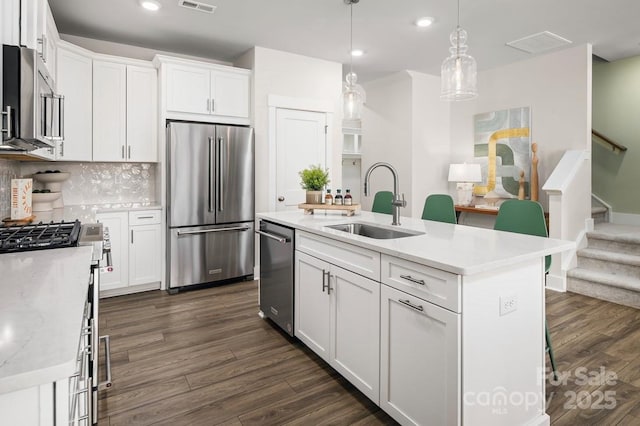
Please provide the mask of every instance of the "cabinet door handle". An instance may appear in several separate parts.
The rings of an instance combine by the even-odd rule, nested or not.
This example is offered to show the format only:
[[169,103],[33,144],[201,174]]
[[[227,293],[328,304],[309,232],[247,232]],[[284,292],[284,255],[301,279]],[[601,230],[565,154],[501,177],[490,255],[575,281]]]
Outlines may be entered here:
[[[323,268],[322,275],[322,292],[324,292],[326,288],[327,290],[329,289],[329,285],[327,282],[327,275],[329,275],[329,271],[325,271]],[[329,278],[330,280],[330,277]]]
[[0,133],[6,133],[6,139],[10,139],[13,138],[12,125],[12,109],[10,106],[6,106],[5,111],[2,111],[1,114],[2,116],[6,116],[6,127],[2,127],[0,130]]
[[131,159],[131,146],[128,146],[128,159]]
[[207,104],[206,108],[207,112],[210,112],[210,99],[208,99],[206,100]]
[[412,304],[409,300],[406,300],[398,299],[399,302],[409,307],[418,311],[423,312],[424,310],[423,306],[421,305],[416,305]]
[[121,147],[121,153],[122,159],[125,159],[125,148],[123,144]]
[[215,112],[215,100],[213,99],[211,99],[211,111],[212,113]]
[[153,216],[137,216],[137,219],[152,219],[155,217]]
[[135,231],[131,230],[131,244],[135,243],[134,242],[134,232]]
[[412,276],[408,275],[400,275],[400,278],[410,281],[414,283],[422,285],[426,285],[425,281],[420,279],[413,278]]
[[328,273],[327,271],[328,278],[327,293],[329,296],[332,289],[331,286],[331,281],[332,277],[335,278],[335,275],[332,276],[329,271]]

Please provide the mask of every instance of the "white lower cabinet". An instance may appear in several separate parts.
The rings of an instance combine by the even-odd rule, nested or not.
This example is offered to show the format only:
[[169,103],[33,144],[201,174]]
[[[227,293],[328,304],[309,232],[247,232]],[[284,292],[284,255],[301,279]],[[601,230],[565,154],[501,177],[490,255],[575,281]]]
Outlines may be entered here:
[[381,304],[380,407],[400,423],[410,425],[460,425],[460,315],[432,304],[416,297],[385,285],[381,285]]
[[296,250],[295,279],[296,308],[295,312],[296,336],[346,378],[375,403],[379,402],[379,317],[380,283]]
[[129,286],[144,284],[161,280],[161,269],[159,265],[161,246],[161,236],[160,223],[148,225],[130,226],[129,230],[130,234],[129,257]]
[[101,271],[100,280],[100,289],[101,295],[108,296],[158,288],[161,280],[162,261],[161,254],[161,225],[160,210],[146,210],[140,211],[100,213],[96,215],[97,220],[109,228],[113,266],[111,271]]

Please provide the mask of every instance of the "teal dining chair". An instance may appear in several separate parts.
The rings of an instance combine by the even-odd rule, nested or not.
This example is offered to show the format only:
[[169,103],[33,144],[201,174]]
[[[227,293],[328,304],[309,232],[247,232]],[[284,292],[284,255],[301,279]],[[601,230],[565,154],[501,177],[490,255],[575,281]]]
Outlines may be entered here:
[[[547,225],[542,207],[538,202],[529,200],[507,200],[502,203],[499,208],[494,228],[496,230],[525,234],[544,237],[548,237]],[[546,351],[549,355],[554,377],[557,381],[557,375],[556,364],[549,331],[546,319],[545,320],[545,329]],[[548,273],[551,263],[551,255],[545,256],[545,273]]]
[[393,200],[393,193],[389,191],[380,191],[375,194],[371,211],[376,213],[393,214],[393,208],[392,204]]
[[422,219],[455,224],[457,223],[455,209],[453,200],[451,196],[447,194],[431,194],[426,198],[422,214]]

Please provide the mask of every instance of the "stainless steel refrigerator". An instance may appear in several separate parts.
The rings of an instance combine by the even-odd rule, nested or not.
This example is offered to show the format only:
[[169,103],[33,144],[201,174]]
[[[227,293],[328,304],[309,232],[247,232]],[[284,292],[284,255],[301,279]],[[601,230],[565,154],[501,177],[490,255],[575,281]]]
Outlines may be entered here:
[[167,126],[167,237],[168,289],[173,292],[182,287],[198,284],[251,277],[253,273],[254,257],[254,137],[253,128],[182,122],[169,122]]

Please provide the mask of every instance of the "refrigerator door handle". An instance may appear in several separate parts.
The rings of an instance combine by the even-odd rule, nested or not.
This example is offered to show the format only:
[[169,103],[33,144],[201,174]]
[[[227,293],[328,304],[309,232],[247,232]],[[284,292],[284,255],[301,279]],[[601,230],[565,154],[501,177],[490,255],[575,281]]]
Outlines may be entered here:
[[209,188],[208,193],[208,211],[213,213],[214,209],[214,195],[213,193],[215,185],[214,178],[214,174],[212,168],[215,161],[214,154],[214,149],[213,145],[214,141],[212,137],[208,138],[209,144],[209,150],[208,173]]
[[235,231],[246,231],[250,229],[248,226],[239,226],[235,227],[219,228],[202,230],[186,231],[178,231],[177,234],[178,236],[185,235],[198,234],[218,232]]
[[222,212],[224,209],[224,186],[225,170],[224,166],[226,159],[226,153],[224,149],[224,140],[221,136],[218,140],[218,147],[219,151],[218,156],[218,170],[219,174],[218,185],[218,211]]

